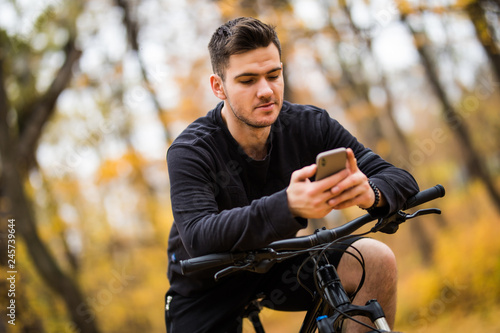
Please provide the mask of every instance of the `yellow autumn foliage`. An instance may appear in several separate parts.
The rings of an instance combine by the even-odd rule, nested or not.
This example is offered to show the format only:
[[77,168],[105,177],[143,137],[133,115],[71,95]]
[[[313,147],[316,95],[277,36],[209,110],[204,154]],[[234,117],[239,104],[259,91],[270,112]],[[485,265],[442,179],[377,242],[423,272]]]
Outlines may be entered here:
[[458,331],[459,323],[449,318],[462,317],[470,322],[475,313],[485,314],[484,328],[495,324],[496,320],[492,314],[500,312],[500,243],[497,236],[500,231],[500,219],[489,202],[489,199],[480,185],[472,183],[469,188],[447,193],[442,209],[450,223],[446,228],[438,230],[434,238],[435,252],[432,266],[417,265],[413,270],[404,272],[404,276],[400,282],[398,324],[408,331],[438,332],[443,322],[448,322],[449,327],[456,327],[450,331]]

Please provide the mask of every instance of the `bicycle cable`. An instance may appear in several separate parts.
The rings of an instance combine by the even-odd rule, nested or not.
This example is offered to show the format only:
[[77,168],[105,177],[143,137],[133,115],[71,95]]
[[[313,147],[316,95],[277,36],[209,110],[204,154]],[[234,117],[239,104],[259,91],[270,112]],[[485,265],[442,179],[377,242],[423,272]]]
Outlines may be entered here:
[[[339,243],[353,247],[358,254],[362,257],[361,253],[355,248],[352,245],[340,242],[336,240],[326,244],[317,245],[306,250],[301,250],[300,253],[308,252],[309,256],[303,260],[302,264],[299,267],[296,274],[297,280],[300,286],[304,288],[313,298],[315,294],[303,283],[301,279],[300,274],[303,270],[306,263],[315,257],[319,257],[323,256],[326,250],[335,251],[345,253],[347,252],[350,255],[354,256],[358,261],[362,267],[363,273],[361,283],[358,287],[354,293],[353,297],[355,296],[361,287],[364,280],[364,259],[360,260],[353,254],[347,251],[347,249],[341,249],[331,248],[335,243]],[[314,282],[315,286],[317,286],[317,281],[316,274],[313,274]],[[317,261],[313,269],[313,273],[317,273]],[[324,256],[328,264],[328,257]],[[342,238],[347,240],[348,236]],[[355,234],[353,237],[357,237]]]
[[[319,252],[324,250],[325,246],[332,244],[328,242],[328,245],[323,244],[317,245],[306,250],[302,250],[302,253],[305,252],[309,253],[309,256],[304,259],[298,269],[296,274],[297,280],[300,286],[304,288],[313,298],[314,294],[302,281],[300,275],[301,272],[304,268],[305,264],[309,261],[315,261],[313,260],[315,257],[319,257],[322,255],[318,255]],[[317,269],[317,262],[316,262],[312,272],[315,286],[317,285],[316,273]],[[333,251],[341,252],[345,252],[345,250],[339,249],[330,249]],[[326,256],[325,257],[328,263],[328,260]]]
[[[315,257],[321,257],[325,258],[326,262],[329,263],[328,258],[324,253],[328,250],[339,251],[350,255],[357,260],[361,267],[362,271],[362,275],[359,283],[356,289],[349,297],[352,302],[363,285],[366,276],[365,261],[363,256],[357,248],[351,244],[342,243],[342,241],[352,238],[365,236],[373,231],[371,230],[360,234],[348,235],[341,237],[329,243],[325,246],[322,246],[321,252],[314,254],[312,254],[304,260],[303,264],[299,267],[299,271],[305,262]],[[351,320],[376,332],[384,332],[355,318],[344,312],[329,302],[324,296],[320,289],[316,274],[320,260],[316,260],[313,271],[314,281],[317,291],[323,299],[325,301],[332,306],[332,308],[344,317],[340,326],[344,326],[345,319]],[[343,250],[331,248],[334,244],[340,244],[338,243],[348,245],[347,249]],[[305,288],[312,295],[314,294],[301,282],[298,274],[296,275],[301,286]],[[359,256],[347,250],[351,247]]]
[[[347,249],[341,251],[350,255],[357,260],[361,267],[362,273],[360,281],[356,290],[352,293],[350,297],[351,301],[353,300],[359,291],[362,287],[364,283],[366,275],[365,264],[364,258],[360,251],[350,243],[348,244],[341,242],[351,238],[357,238],[365,236],[372,231],[368,231],[360,234],[348,235],[344,236],[337,239],[327,244],[319,255],[326,257],[324,254],[328,249],[336,243],[339,244],[343,244],[348,245]],[[358,253],[359,257],[352,253],[347,251],[350,248],[354,249]],[[318,288],[316,273],[315,276],[315,284]],[[317,271],[318,265],[316,262],[315,271]]]

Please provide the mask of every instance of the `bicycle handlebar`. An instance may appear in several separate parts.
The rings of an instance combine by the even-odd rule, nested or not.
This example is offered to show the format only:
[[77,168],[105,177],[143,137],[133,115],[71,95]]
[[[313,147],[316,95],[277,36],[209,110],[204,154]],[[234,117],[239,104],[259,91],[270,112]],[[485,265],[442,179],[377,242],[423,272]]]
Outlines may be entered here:
[[[352,233],[366,224],[376,219],[369,214],[365,214],[353,220],[333,229],[320,230],[311,235],[275,241],[265,247],[274,250],[301,250],[308,249],[317,245],[331,242],[341,237],[348,235]],[[238,261],[242,261],[246,259],[249,252],[241,252],[239,253],[215,253],[180,261],[182,274],[185,275],[197,271],[234,264]],[[445,195],[445,188],[441,185],[437,185],[420,192],[408,199],[402,209],[405,210],[417,206]]]
[[244,251],[239,253],[215,253],[180,261],[182,274],[184,275],[188,274],[192,272],[206,270],[211,268],[225,266],[231,264],[233,264],[239,260],[243,260],[247,255]]
[[444,197],[445,193],[445,188],[439,184],[432,187],[422,191],[413,196],[408,199],[402,209],[405,210],[422,204],[426,202],[431,201],[440,197]]
[[[314,234],[306,236],[281,240],[270,243],[267,247],[277,250],[297,250],[306,249],[321,244],[330,242],[339,238],[350,234],[360,228],[364,225],[376,219],[369,214],[365,214],[336,228],[318,231]],[[444,196],[445,190],[442,185],[436,185],[436,186],[429,188],[418,193],[407,200],[403,208],[404,209],[408,209],[438,198]]]

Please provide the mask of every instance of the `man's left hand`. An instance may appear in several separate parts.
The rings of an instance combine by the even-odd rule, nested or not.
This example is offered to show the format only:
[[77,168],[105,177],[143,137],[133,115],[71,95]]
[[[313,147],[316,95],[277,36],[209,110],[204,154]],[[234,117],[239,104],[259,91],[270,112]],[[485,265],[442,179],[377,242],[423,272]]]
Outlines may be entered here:
[[[350,207],[355,205],[363,209],[370,208],[375,201],[375,194],[368,182],[367,176],[359,170],[356,159],[351,148],[347,148],[347,157],[346,168],[349,175],[330,189],[333,198],[328,200],[328,204],[334,209],[341,209]],[[385,200],[382,193],[380,193],[381,198],[379,202],[378,207],[385,205]]]

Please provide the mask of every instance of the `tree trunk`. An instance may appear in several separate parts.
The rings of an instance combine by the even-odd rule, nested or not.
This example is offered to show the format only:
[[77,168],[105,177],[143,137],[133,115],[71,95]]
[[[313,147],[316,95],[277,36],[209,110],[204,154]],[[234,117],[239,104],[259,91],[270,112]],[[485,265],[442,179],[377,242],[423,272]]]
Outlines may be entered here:
[[485,15],[485,10],[483,5],[497,6],[496,10],[500,10],[500,4],[498,0],[495,4],[487,0],[479,0],[469,4],[466,8],[466,11],[475,29],[476,35],[491,62],[494,71],[498,80],[500,80],[500,51],[495,40],[493,39],[494,33],[493,28],[489,26],[488,22]]
[[474,176],[478,177],[485,186],[489,195],[500,214],[500,192],[495,188],[493,179],[489,173],[484,161],[478,155],[477,150],[474,146],[467,127],[463,118],[453,106],[439,80],[433,63],[430,56],[425,49],[425,42],[427,39],[424,33],[415,31],[407,21],[405,16],[401,17],[412,33],[420,56],[428,79],[436,94],[440,100],[443,106],[443,114],[447,124],[455,135],[461,146],[462,150],[465,155],[465,160],[469,173]]
[[[95,333],[99,332],[96,325],[95,316],[74,281],[62,271],[48,249],[40,238],[37,230],[35,217],[32,210],[32,205],[24,190],[24,182],[30,163],[31,157],[34,153],[44,125],[52,113],[57,97],[68,83],[71,76],[71,69],[79,56],[79,50],[75,54],[73,41],[70,41],[66,60],[57,75],[48,91],[37,103],[32,103],[36,107],[30,113],[29,123],[25,126],[26,132],[22,133],[19,141],[13,134],[8,122],[9,103],[4,84],[3,61],[6,54],[0,54],[0,158],[2,165],[1,185],[2,195],[6,197],[6,209],[5,216],[15,219],[16,234],[22,237],[35,267],[45,283],[61,297],[65,303],[74,325],[84,333]],[[2,211],[2,221],[6,218]]]
[[[408,156],[410,152],[408,141],[406,137],[394,118],[394,112],[392,96],[384,75],[382,73],[382,84],[387,96],[387,107],[386,114],[388,121],[390,127],[391,125],[392,138],[391,142],[393,142],[396,153],[390,154],[393,156]],[[423,224],[417,222],[409,222],[412,235],[416,240],[420,255],[421,254],[423,263],[429,266],[432,262],[434,249],[434,245],[429,234],[424,227]]]

